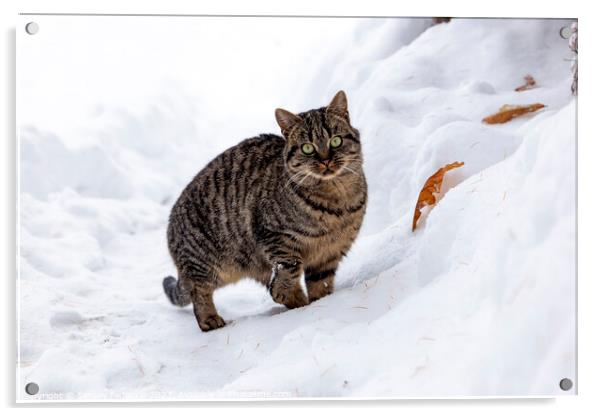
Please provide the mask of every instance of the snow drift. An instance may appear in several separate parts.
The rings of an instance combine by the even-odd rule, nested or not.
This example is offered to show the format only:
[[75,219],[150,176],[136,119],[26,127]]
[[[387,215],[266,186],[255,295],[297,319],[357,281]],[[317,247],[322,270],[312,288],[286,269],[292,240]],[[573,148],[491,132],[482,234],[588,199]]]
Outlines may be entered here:
[[[575,191],[576,104],[571,95],[567,44],[557,34],[564,21],[459,19],[432,27],[429,19],[211,19],[153,20],[136,17],[134,30],[118,17],[102,22],[81,18],[42,17],[40,23],[49,35],[19,39],[20,190],[19,203],[19,355],[17,391],[20,399],[102,399],[240,397],[511,395],[572,394],[558,389],[560,378],[575,378]],[[370,203],[361,235],[338,272],[336,293],[306,307],[290,311],[274,303],[265,290],[249,279],[217,292],[215,302],[228,327],[201,334],[190,309],[176,309],[163,297],[161,279],[174,271],[166,247],[165,230],[169,209],[185,183],[216,154],[242,139],[261,132],[277,131],[272,109],[280,106],[296,112],[322,105],[340,88],[348,93],[352,123],[361,130]],[[420,222],[415,234],[410,231],[414,205],[424,181],[442,165],[458,160],[466,164],[445,176],[445,196]],[[546,103],[545,110],[495,127],[480,122],[503,104]],[[40,71],[22,64],[57,52],[56,42],[72,49]],[[514,91],[528,72],[538,81],[538,88],[519,93]],[[198,55],[180,44],[190,32],[198,35]],[[40,386],[39,396],[26,396],[23,386],[32,380]],[[110,21],[113,38],[93,34]],[[85,25],[83,39],[74,40],[70,33]],[[203,41],[220,38],[219,48]],[[48,96],[63,96],[50,106]],[[110,62],[121,61],[119,71]]]

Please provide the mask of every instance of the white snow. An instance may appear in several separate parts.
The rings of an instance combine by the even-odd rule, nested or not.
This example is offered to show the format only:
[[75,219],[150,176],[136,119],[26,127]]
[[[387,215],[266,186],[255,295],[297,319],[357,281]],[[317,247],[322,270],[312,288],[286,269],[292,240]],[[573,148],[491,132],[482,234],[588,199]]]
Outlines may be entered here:
[[[557,30],[568,22],[555,20],[457,20],[431,27],[430,19],[154,18],[40,16],[38,35],[18,35],[18,95],[20,170],[19,225],[19,359],[17,383],[18,399],[150,399],[236,397],[367,397],[469,395],[559,395],[558,381],[566,377],[575,380],[575,188],[576,104],[570,93],[569,50]],[[167,251],[165,232],[169,210],[185,184],[215,155],[246,137],[278,130],[272,113],[277,106],[298,112],[323,105],[341,88],[348,93],[352,122],[361,130],[370,203],[361,235],[338,272],[335,294],[295,311],[275,304],[264,289],[249,279],[216,292],[215,302],[228,327],[202,334],[190,309],[170,306],[160,285],[164,276],[176,273]],[[443,197],[411,233],[414,204],[424,181],[440,167],[457,160],[466,164],[445,176]],[[487,126],[480,121],[504,104],[521,104],[543,102],[545,110],[501,125]],[[536,78],[538,88],[519,93],[514,91],[527,73]],[[26,396],[23,386],[32,380],[40,386],[39,396]]]

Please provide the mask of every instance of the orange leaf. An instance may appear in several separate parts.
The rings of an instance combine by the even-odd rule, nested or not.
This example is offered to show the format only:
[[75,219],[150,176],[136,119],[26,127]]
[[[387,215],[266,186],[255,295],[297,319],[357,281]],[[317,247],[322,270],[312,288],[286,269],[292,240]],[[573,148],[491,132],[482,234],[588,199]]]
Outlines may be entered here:
[[545,107],[544,105],[539,103],[523,106],[519,105],[505,105],[500,108],[498,112],[487,117],[482,120],[484,122],[488,124],[498,124],[507,122],[512,119],[518,116],[528,113],[533,112]]
[[525,84],[515,88],[515,91],[519,92],[531,89],[535,87],[536,83],[534,79],[531,75],[527,75],[525,77],[524,76]]
[[448,164],[438,170],[433,175],[428,178],[419,194],[414,213],[412,231],[416,230],[417,222],[421,215],[421,209],[428,205],[434,205],[436,202],[435,194],[440,192],[445,173],[453,169],[463,166],[465,162],[453,162],[455,163]]

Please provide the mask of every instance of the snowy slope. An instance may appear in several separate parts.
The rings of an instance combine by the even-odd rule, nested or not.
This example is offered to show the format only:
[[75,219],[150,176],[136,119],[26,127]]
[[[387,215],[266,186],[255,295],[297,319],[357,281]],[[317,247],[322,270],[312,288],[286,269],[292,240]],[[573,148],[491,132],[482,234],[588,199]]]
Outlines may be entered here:
[[[26,401],[22,385],[35,380],[45,398],[60,399],[343,396],[539,395],[566,394],[557,387],[561,377],[575,378],[575,103],[571,95],[567,44],[557,34],[564,21],[458,20],[431,27],[428,19],[329,20],[277,19],[198,20],[99,20],[66,19],[58,30],[53,16],[39,22],[49,36],[19,38],[20,194],[20,357],[17,392]],[[265,290],[249,280],[216,292],[216,306],[229,325],[212,333],[200,333],[190,308],[178,309],[166,302],[160,280],[174,271],[165,244],[165,226],[171,205],[186,182],[213,156],[246,136],[276,130],[272,109],[282,106],[295,112],[322,105],[340,88],[348,92],[352,120],[362,133],[370,202],[361,235],[338,273],[336,293],[306,307],[290,311],[272,302]],[[446,175],[444,199],[410,232],[413,208],[424,181],[442,165],[459,159],[466,165]],[[544,111],[495,127],[479,121],[503,104],[546,103]],[[53,59],[43,71],[24,68],[26,63],[59,50],[67,63]],[[535,77],[540,87],[521,93],[513,92],[527,72]],[[191,52],[190,41],[174,46],[174,39],[189,39],[191,32],[199,37],[199,54]],[[93,35],[95,30],[110,24],[114,38]],[[84,28],[86,34],[76,41],[69,33]],[[220,48],[211,49],[209,38],[220,39]],[[249,35],[241,39],[232,28]]]

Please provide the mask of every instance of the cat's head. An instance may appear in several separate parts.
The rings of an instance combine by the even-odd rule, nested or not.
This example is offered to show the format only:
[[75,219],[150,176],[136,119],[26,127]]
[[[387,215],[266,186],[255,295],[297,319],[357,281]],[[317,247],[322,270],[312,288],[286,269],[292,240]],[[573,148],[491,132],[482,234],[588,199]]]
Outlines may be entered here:
[[351,126],[349,118],[346,94],[340,90],[334,97],[328,106],[297,114],[281,109],[275,111],[276,119],[286,140],[284,156],[286,169],[297,183],[308,179],[312,182],[325,180],[352,175],[357,175],[362,163],[360,136],[358,130]]

